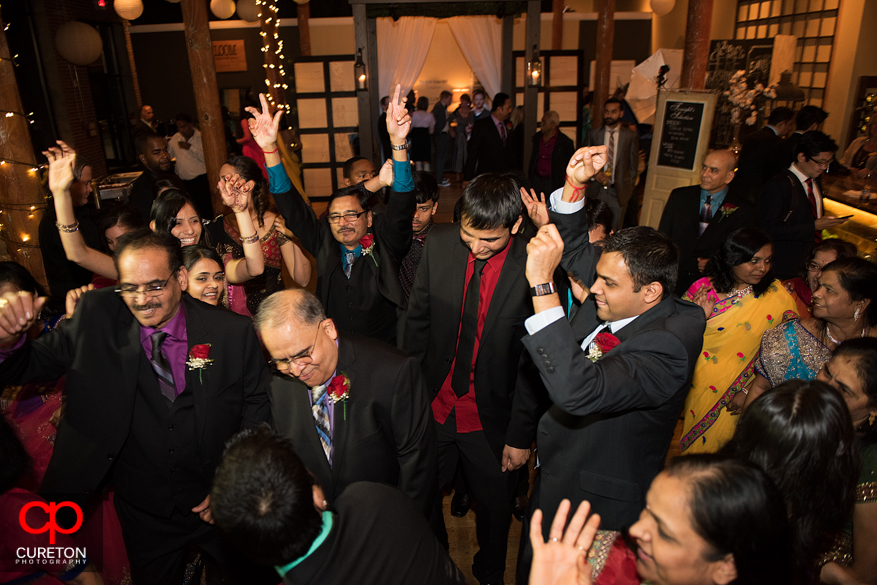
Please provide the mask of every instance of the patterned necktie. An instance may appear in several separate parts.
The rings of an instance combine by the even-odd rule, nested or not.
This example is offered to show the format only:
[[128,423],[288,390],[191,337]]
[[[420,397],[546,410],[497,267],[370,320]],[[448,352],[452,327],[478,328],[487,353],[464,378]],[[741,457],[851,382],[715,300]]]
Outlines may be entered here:
[[[814,218],[819,218],[818,213],[818,209],[814,191],[813,186],[813,179],[809,177],[806,181],[807,189],[807,194],[808,198]],[[821,233],[817,230],[815,234],[815,242],[819,244],[822,240],[822,236]]]
[[470,378],[475,348],[475,338],[477,333],[480,293],[480,280],[486,261],[476,259],[474,263],[474,270],[467,286],[455,361],[451,384],[453,390],[458,398],[463,396],[469,392]]
[[150,337],[152,348],[150,363],[158,379],[161,392],[167,399],[173,402],[177,395],[171,367],[166,356],[162,351],[161,347],[168,334],[163,331],[159,330],[152,333]]
[[615,182],[611,180],[611,176],[614,175],[614,165],[615,145],[614,136],[615,130],[610,128],[609,133],[609,139],[607,147],[608,150],[607,155],[607,163],[606,167],[610,172],[610,182]]
[[713,216],[713,213],[711,205],[711,195],[707,194],[705,203],[700,213],[699,221],[700,235],[702,235],[711,220]]
[[357,258],[356,254],[351,251],[347,251],[345,255],[346,257],[346,267],[344,268],[344,272],[345,276],[349,279],[351,275],[353,265]]
[[505,147],[506,144],[507,136],[506,127],[504,122],[499,123],[499,129],[502,142]]
[[332,464],[331,450],[332,444],[331,426],[329,414],[328,403],[327,385],[315,387],[311,390],[313,400],[312,413],[315,423],[317,432],[321,442],[324,452],[331,468]]

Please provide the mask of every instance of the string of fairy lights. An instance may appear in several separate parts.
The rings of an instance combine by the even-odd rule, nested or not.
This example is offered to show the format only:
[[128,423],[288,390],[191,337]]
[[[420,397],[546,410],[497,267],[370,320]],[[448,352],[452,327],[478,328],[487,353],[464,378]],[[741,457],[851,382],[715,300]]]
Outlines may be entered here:
[[[283,53],[283,41],[279,36],[279,28],[280,22],[276,0],[256,0],[256,5],[259,12],[260,22],[263,16],[263,6],[271,12],[263,22],[274,30],[270,33],[277,47],[273,52],[278,58],[278,64],[264,62],[262,67],[266,69],[266,77],[265,82],[269,89],[267,96],[268,102],[275,107],[279,107],[274,99],[272,89],[281,89],[285,90],[289,87],[285,82],[286,73],[284,65],[285,57]],[[262,53],[268,53],[271,49],[271,39],[268,32],[264,30],[259,32],[263,40]],[[267,70],[276,68],[280,78],[273,84]],[[287,114],[292,110],[288,103],[284,105]]]

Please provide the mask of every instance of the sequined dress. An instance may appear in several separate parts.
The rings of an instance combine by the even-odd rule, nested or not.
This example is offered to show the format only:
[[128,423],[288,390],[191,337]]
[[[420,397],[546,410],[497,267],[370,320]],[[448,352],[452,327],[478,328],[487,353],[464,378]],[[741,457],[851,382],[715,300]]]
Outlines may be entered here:
[[755,366],[755,371],[768,380],[772,388],[790,379],[813,380],[831,356],[831,351],[802,325],[800,320],[792,320],[765,332],[762,338],[760,356]]

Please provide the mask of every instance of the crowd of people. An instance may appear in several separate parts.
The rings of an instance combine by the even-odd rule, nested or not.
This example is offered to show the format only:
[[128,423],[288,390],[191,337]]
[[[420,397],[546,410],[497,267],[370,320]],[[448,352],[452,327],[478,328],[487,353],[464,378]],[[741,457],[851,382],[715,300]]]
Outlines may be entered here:
[[[144,171],[133,187],[130,205],[114,206],[96,223],[87,211],[92,167],[62,141],[45,151],[52,202],[39,229],[50,294],[19,264],[0,262],[0,473],[0,579],[4,582],[138,583],[466,583],[451,557],[442,503],[446,485],[475,505],[477,546],[470,568],[478,583],[720,585],[724,584],[877,583],[877,269],[848,242],[822,236],[842,220],[825,217],[819,178],[838,146],[810,123],[806,107],[794,118],[801,135],[788,137],[793,119],[779,107],[740,155],[715,149],[703,161],[700,184],[672,192],[657,230],[638,225],[635,189],[641,167],[637,132],[623,123],[623,98],[603,103],[603,122],[577,151],[555,112],[544,113],[526,173],[511,151],[523,138],[508,95],[476,92],[452,113],[447,91],[429,111],[429,100],[403,98],[398,86],[381,115],[384,164],[357,157],[344,164],[342,185],[319,216],[288,169],[290,145],[263,96],[245,120],[244,156],[232,155],[221,168],[217,189],[230,212],[213,220],[199,134],[184,114],[170,143],[152,130],[149,106],[142,108],[135,142]],[[101,544],[61,561],[26,565],[14,551],[46,547],[50,535],[24,530],[31,518],[20,502],[41,500],[79,506],[83,522],[103,525]],[[452,224],[433,221],[450,172],[466,179]],[[524,521],[514,576],[506,570],[512,517]],[[59,515],[61,545],[79,551],[72,521]],[[847,157],[868,167],[867,141]],[[683,454],[666,463],[671,444]]]

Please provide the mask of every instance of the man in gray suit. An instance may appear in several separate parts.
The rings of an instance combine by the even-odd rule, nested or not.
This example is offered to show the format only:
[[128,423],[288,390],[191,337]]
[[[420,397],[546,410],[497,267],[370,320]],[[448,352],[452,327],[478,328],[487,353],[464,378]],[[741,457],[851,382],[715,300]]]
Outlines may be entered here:
[[636,132],[621,125],[622,109],[622,102],[614,97],[605,102],[603,112],[604,117],[602,126],[590,131],[588,135],[587,146],[607,146],[607,162],[605,168],[594,175],[588,185],[587,197],[599,199],[607,203],[612,210],[615,220],[615,230],[620,229],[624,223],[627,207],[633,193],[637,175],[639,145]]

